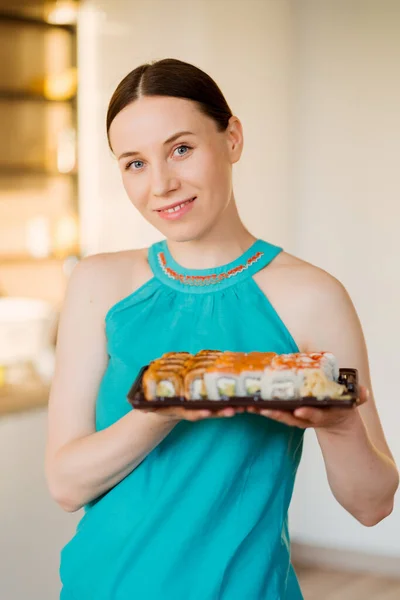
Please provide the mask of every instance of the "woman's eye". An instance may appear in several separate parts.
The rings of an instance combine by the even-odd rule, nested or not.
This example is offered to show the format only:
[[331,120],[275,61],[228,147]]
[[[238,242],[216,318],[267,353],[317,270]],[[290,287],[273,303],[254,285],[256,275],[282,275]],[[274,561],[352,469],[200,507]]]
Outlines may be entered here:
[[176,152],[179,156],[183,156],[184,155],[191,149],[189,146],[185,145],[180,145],[180,146],[176,148],[174,152]]
[[[141,169],[143,165],[143,161],[142,161],[136,160],[138,161],[132,161],[127,164],[125,168],[125,170],[140,170]],[[132,166],[132,169],[131,168]]]
[[[131,170],[132,171],[137,171],[142,170],[144,166],[144,162],[140,160],[134,160],[126,164],[125,169],[127,171]],[[180,156],[185,156],[188,152],[188,151],[192,149],[190,146],[183,144],[179,146],[174,150],[174,154]]]

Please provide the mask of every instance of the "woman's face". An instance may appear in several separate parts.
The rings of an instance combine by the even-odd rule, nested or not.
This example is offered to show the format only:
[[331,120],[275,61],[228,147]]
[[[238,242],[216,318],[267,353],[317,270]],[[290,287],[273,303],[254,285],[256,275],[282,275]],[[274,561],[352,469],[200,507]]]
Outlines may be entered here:
[[202,114],[194,102],[179,98],[155,96],[141,98],[129,105],[116,116],[110,127],[111,146],[119,164],[125,189],[131,201],[141,214],[165,236],[175,241],[188,241],[200,238],[214,227],[221,218],[232,197],[232,164],[240,158],[242,147],[242,136],[241,125],[237,118],[232,117],[226,131],[220,133],[212,119]]

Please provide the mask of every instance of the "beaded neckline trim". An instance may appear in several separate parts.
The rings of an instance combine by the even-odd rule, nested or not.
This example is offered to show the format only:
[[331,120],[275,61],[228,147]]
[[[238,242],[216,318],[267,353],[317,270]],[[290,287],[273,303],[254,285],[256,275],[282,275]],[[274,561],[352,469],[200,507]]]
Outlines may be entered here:
[[233,277],[246,270],[259,260],[264,254],[263,252],[259,251],[247,259],[245,263],[232,268],[225,272],[201,276],[202,275],[187,275],[181,274],[168,267],[165,254],[161,251],[157,255],[160,266],[163,271],[169,278],[187,285],[196,286],[202,286],[218,284],[225,280]]

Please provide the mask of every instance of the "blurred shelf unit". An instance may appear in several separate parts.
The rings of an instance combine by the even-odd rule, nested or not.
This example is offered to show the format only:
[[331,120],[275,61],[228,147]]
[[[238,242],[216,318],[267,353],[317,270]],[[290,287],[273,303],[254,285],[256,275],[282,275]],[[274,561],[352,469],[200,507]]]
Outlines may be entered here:
[[72,170],[65,173],[58,170],[44,167],[27,166],[23,165],[14,164],[12,165],[0,165],[0,177],[3,176],[12,177],[20,175],[33,176],[58,177],[66,177],[64,176],[72,177],[77,176],[77,170]]
[[[78,2],[71,0],[60,2],[53,0],[0,0],[0,295],[11,299],[42,300],[57,314],[64,298],[68,279],[76,263],[80,258],[78,186],[79,181],[77,149],[77,100],[78,84],[76,18]],[[9,346],[3,355],[0,370],[0,416],[47,405],[49,390],[47,381],[30,359],[10,367]],[[5,327],[0,333],[0,341],[12,340],[11,349],[25,343],[30,331],[41,331],[40,348],[52,349],[54,340],[47,330],[47,321],[38,319],[36,330],[24,325],[23,334],[10,336]],[[32,369],[24,374],[24,369],[29,364]],[[36,358],[36,350],[32,349],[30,354]],[[3,325],[7,316],[3,316]]]
[[47,405],[50,391],[50,386],[38,381],[33,380],[24,384],[14,385],[2,385],[0,388],[0,417],[12,413],[22,412],[32,409],[39,409]]
[[[60,261],[60,269],[67,256],[80,256],[79,243],[78,179],[76,130],[77,126],[77,47],[76,24],[46,21],[45,12],[50,3],[43,3],[41,10],[25,5],[20,9],[10,1],[8,9],[0,7],[0,129],[2,133],[0,140],[0,266],[14,264],[17,277],[18,264],[30,262],[34,265],[52,261]],[[37,258],[43,251],[42,235],[46,235],[47,255]],[[41,249],[35,250],[36,239]]]
[[9,24],[12,26],[17,24],[31,26],[48,29],[49,28],[54,28],[64,30],[73,35],[77,34],[75,25],[59,23],[52,23],[42,18],[32,16],[25,14],[18,13],[13,10],[7,11],[0,9],[0,19],[5,24]]
[[[43,94],[33,92],[16,90],[2,89],[0,87],[0,101],[5,100],[30,101],[52,103],[52,102],[59,103],[76,103],[76,94],[69,98],[50,98]],[[1,16],[0,19],[1,22]]]
[[62,253],[50,254],[46,256],[42,256],[38,257],[27,253],[25,254],[0,254],[0,264],[10,264],[33,263],[45,263],[57,261],[63,261],[71,259],[76,259],[79,255],[80,251],[79,247],[75,248],[70,248],[68,252]]

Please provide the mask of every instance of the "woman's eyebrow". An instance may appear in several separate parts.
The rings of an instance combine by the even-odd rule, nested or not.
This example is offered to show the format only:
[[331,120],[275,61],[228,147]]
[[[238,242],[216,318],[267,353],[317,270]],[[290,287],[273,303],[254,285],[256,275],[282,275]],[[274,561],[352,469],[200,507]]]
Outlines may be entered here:
[[[188,131],[181,131],[174,134],[167,139],[162,145],[166,145],[174,141],[180,137],[183,136],[192,135],[196,135],[192,132]],[[125,158],[134,156],[140,154],[140,152],[136,151],[129,151],[122,153],[118,158],[118,160]]]

